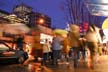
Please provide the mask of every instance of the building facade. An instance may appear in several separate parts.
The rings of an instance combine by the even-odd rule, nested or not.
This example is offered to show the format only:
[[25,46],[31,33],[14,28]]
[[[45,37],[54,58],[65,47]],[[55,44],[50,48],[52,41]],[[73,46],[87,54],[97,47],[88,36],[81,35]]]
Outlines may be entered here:
[[9,20],[5,18],[8,14],[9,16],[9,13],[5,11],[1,10],[0,11],[0,24],[9,22]]
[[13,13],[17,15],[19,17],[23,19],[25,23],[26,24],[31,27],[33,27],[37,25],[38,24],[43,25],[41,26],[49,27],[50,29],[51,25],[51,18],[48,16],[38,12],[33,12],[31,7],[28,6],[24,4],[20,4],[22,5],[18,5],[13,9]]

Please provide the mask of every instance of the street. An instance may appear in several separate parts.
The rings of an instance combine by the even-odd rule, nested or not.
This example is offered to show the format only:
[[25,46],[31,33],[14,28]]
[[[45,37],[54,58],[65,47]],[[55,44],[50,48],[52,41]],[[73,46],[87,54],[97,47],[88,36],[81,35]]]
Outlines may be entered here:
[[[88,68],[83,62],[79,62],[79,64],[78,68],[73,69],[75,68],[73,68],[73,64],[72,61],[69,67],[65,62],[63,63],[64,62],[60,63],[59,64],[59,65],[55,67],[55,66],[52,65],[42,66],[43,69],[42,72],[108,72],[108,67],[107,69],[108,65],[108,61],[107,63],[108,59],[108,56],[106,55],[102,56],[101,57],[100,55],[99,60],[96,64],[94,69],[93,70]],[[6,71],[11,72],[36,72],[36,68],[35,70],[37,64],[34,62],[31,63],[27,65],[15,64],[10,64],[0,65],[0,72],[8,72]]]

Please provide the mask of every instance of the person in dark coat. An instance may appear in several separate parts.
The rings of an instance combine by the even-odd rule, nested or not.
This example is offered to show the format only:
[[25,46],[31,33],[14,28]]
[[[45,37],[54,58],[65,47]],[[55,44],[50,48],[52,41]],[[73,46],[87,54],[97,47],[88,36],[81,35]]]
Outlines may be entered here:
[[23,50],[24,37],[22,35],[18,35],[18,37],[16,39],[16,46],[18,50]]

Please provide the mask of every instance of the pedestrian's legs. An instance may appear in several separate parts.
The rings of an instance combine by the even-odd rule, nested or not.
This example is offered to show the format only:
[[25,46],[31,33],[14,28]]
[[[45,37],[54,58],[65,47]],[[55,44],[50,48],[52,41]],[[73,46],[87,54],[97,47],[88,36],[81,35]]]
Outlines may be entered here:
[[91,58],[89,65],[90,63],[89,67],[93,69],[94,68],[95,58],[94,52],[90,51],[90,60]]
[[52,60],[53,58],[53,53],[51,52],[49,52],[49,59]]
[[53,64],[56,65],[57,65],[57,57],[58,59],[57,54],[57,50],[53,50]]
[[66,54],[66,59],[68,63],[70,61],[69,54]]
[[43,53],[43,62],[45,62],[46,58],[46,53]]
[[62,58],[61,57],[61,50],[53,50],[53,64],[56,65],[58,64],[58,59]]
[[61,54],[62,56],[61,50],[57,50],[57,59],[61,59]]
[[69,57],[73,57],[73,48],[70,48],[69,55]]
[[82,53],[83,59],[85,62],[86,56],[86,50],[83,50]]
[[96,42],[92,42],[90,48],[89,47],[90,51],[90,57],[91,55],[90,59],[91,58],[90,64],[90,68],[94,69],[94,66],[96,62],[97,50],[98,46]]
[[73,51],[75,52],[74,55],[74,67],[76,68],[78,65],[79,53],[79,51]]

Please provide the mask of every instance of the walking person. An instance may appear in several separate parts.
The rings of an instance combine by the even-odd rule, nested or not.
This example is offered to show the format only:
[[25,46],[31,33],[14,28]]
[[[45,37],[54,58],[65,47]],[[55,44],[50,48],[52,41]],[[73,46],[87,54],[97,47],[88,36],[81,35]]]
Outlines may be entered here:
[[24,50],[23,47],[24,39],[23,35],[19,34],[16,38],[16,46],[17,48],[16,49],[20,50]]
[[74,68],[78,67],[78,63],[80,51],[80,42],[79,44],[80,40],[79,42],[80,35],[79,31],[80,33],[79,28],[79,26],[75,24],[74,24],[70,26],[71,30],[69,34],[69,36],[72,49],[73,47],[74,57]]
[[50,56],[51,48],[50,41],[47,40],[49,39],[45,39],[45,43],[43,45],[43,49],[42,47],[43,53],[43,63],[45,64],[50,61]]
[[66,63],[69,67],[70,56],[69,58],[70,47],[71,49],[68,37],[67,37],[65,38],[64,38],[62,42],[63,48],[62,49],[62,53],[66,60]]
[[52,61],[53,65],[57,65],[58,63],[58,59],[60,59],[61,55],[61,49],[62,49],[61,45],[62,39],[60,35],[56,35],[53,39],[52,44],[52,48],[53,60]]
[[89,64],[91,64],[88,66],[92,69],[94,69],[94,65],[96,58],[98,50],[98,43],[101,43],[101,38],[99,32],[99,31],[94,25],[90,25],[87,33],[85,37],[87,41],[87,45],[90,51],[90,58],[91,60]]
[[83,36],[85,35],[81,35],[80,40],[79,38],[80,44],[80,52],[81,50],[82,57],[85,63],[86,55],[86,46],[87,46],[85,37]]
[[27,43],[26,46],[26,51],[28,54],[28,59],[22,64],[27,65],[28,65],[30,61],[36,60],[35,59],[33,51],[32,44],[31,43]]

